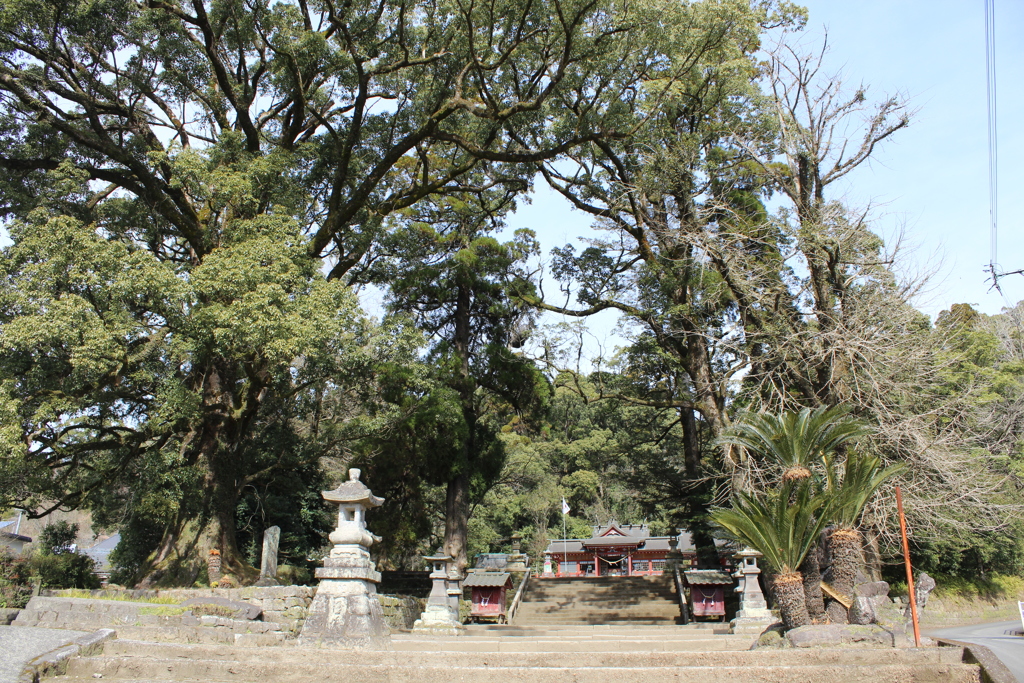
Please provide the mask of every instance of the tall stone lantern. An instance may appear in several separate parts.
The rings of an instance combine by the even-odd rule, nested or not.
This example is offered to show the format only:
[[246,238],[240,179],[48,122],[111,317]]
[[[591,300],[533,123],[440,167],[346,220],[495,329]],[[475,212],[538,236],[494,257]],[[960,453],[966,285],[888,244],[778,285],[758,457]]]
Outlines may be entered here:
[[329,539],[334,545],[328,556],[324,558],[324,567],[316,569],[315,576],[321,580],[299,639],[302,643],[321,642],[361,649],[384,649],[390,645],[389,630],[384,620],[376,589],[381,577],[370,558],[368,548],[380,539],[366,529],[365,514],[367,509],[380,506],[385,500],[375,496],[360,480],[360,469],[349,469],[349,479],[334,490],[322,492],[324,499],[339,506],[336,529],[330,533]]
[[761,571],[757,564],[757,559],[763,557],[761,553],[750,548],[745,548],[733,556],[737,561],[737,568],[734,574],[738,580],[738,585],[735,590],[740,594],[740,607],[731,623],[732,633],[759,633],[776,620],[768,608],[759,583],[759,576]]
[[425,610],[414,624],[413,631],[430,633],[436,635],[459,635],[465,630],[459,619],[459,600],[462,592],[458,574],[454,572],[454,558],[438,550],[435,555],[423,557],[431,566],[432,589],[427,602]]

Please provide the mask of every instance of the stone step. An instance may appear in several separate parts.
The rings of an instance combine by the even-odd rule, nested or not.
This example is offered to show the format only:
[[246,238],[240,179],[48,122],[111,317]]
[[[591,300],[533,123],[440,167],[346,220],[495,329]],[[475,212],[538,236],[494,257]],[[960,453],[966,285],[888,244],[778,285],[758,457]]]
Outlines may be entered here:
[[956,648],[924,648],[911,650],[850,648],[846,649],[753,650],[678,653],[654,650],[640,651],[577,653],[563,651],[557,648],[518,653],[488,653],[485,661],[479,653],[455,652],[411,652],[403,651],[377,652],[289,647],[269,651],[265,648],[231,648],[115,640],[107,642],[101,657],[83,658],[82,663],[94,663],[104,660],[136,658],[170,661],[195,660],[230,662],[244,661],[252,665],[274,664],[283,666],[332,664],[351,666],[363,664],[418,666],[457,666],[470,667],[479,665],[534,668],[584,666],[600,667],[617,666],[804,666],[810,664],[848,665],[891,664],[917,665],[928,664],[959,664],[963,653]]
[[539,626],[501,625],[467,625],[464,636],[469,637],[535,638],[549,637],[562,639],[573,638],[660,638],[687,637],[693,635],[705,636],[710,633],[729,634],[729,625],[718,622],[692,622],[686,625],[668,624],[638,625],[586,624],[554,624]]
[[264,682],[317,683],[332,679],[355,683],[385,681],[392,683],[436,683],[458,681],[489,683],[509,676],[532,683],[560,683],[571,680],[584,680],[590,683],[620,683],[624,680],[636,679],[651,683],[705,683],[719,680],[734,683],[762,683],[766,681],[842,681],[846,683],[874,683],[885,680],[907,683],[978,683],[978,666],[958,663],[826,664],[812,662],[737,666],[725,664],[711,665],[623,666],[493,666],[484,663],[468,666],[446,664],[439,666],[405,664],[400,656],[395,656],[393,663],[381,664],[367,662],[345,665],[334,661],[260,662],[193,659],[131,658],[85,658],[72,661],[64,680],[93,680],[101,676],[106,679],[140,681]]

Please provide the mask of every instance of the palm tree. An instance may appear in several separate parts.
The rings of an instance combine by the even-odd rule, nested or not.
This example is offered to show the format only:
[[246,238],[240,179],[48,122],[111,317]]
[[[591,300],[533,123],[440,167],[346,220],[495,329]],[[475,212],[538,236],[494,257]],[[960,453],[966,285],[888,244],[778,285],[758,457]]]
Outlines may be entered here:
[[815,492],[808,480],[785,480],[779,490],[764,497],[739,492],[734,499],[732,508],[715,510],[711,515],[711,520],[724,529],[737,540],[761,552],[766,563],[776,574],[771,589],[773,597],[780,610],[785,627],[789,629],[811,623],[806,604],[802,575],[799,568],[814,545],[830,517],[827,498]]
[[[879,457],[858,453],[851,453],[846,459],[842,481],[837,481],[835,464],[830,455],[825,458],[826,483],[825,494],[830,500],[829,511],[829,520],[833,527],[828,543],[832,559],[831,579],[833,588],[846,595],[852,596],[858,568],[862,565],[862,536],[858,528],[861,516],[868,502],[885,481],[907,467],[902,463],[883,468]],[[842,615],[837,612],[830,615],[835,620]]]
[[862,421],[849,415],[846,406],[822,407],[813,409],[805,408],[798,412],[790,411],[777,415],[763,413],[745,415],[718,439],[721,444],[739,445],[760,456],[783,467],[783,482],[810,478],[811,474],[810,465],[827,457],[840,446],[869,432],[869,427]]
[[[799,481],[812,477],[811,465],[830,459],[837,448],[867,433],[869,429],[865,423],[849,415],[846,406],[831,407],[805,408],[799,411],[788,411],[778,415],[762,413],[745,415],[719,439],[720,443],[738,445],[783,468],[782,482]],[[821,577],[817,552],[815,547],[807,556],[799,568],[804,579],[804,590],[810,617],[816,620],[825,617],[824,602],[820,586]]]

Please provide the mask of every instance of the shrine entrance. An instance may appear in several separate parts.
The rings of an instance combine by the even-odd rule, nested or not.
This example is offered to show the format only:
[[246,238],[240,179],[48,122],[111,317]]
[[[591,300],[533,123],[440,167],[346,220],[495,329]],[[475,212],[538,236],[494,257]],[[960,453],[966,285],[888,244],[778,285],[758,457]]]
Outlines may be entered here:
[[627,555],[617,553],[613,554],[610,553],[597,556],[600,566],[600,575],[605,576],[628,576],[630,573],[629,559]]

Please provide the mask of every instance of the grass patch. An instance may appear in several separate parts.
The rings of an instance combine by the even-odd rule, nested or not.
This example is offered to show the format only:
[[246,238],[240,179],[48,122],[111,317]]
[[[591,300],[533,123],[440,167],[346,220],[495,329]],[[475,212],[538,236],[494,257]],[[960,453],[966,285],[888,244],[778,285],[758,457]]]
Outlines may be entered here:
[[192,614],[197,617],[202,616],[210,616],[228,618],[233,618],[237,611],[236,609],[224,605],[208,604],[199,604],[191,607]]
[[160,596],[140,597],[133,597],[127,594],[119,592],[115,592],[95,594],[91,591],[78,589],[67,589],[54,592],[60,597],[110,600],[130,602],[140,602],[165,605],[178,605],[181,600],[176,598]]
[[[969,578],[936,574],[932,576],[937,584],[933,595],[941,600],[971,602],[980,600],[994,603],[1011,600],[1024,600],[1024,577],[1003,575],[992,573],[986,578]],[[908,596],[906,582],[891,583],[890,596]]]
[[187,612],[185,608],[167,605],[162,605],[158,606],[139,608],[139,615],[169,616],[180,616]]

